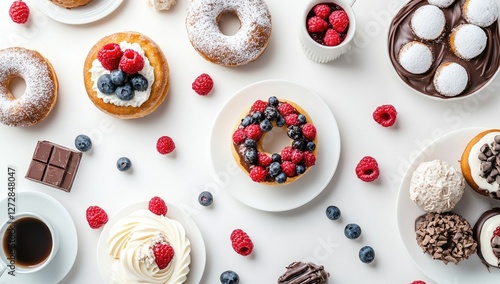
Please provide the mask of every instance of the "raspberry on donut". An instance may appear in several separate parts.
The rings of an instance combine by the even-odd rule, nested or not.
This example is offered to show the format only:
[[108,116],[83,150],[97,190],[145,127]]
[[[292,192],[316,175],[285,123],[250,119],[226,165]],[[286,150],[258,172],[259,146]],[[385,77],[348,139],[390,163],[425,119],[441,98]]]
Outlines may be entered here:
[[[256,100],[243,115],[232,134],[233,145],[232,149],[233,155],[238,164],[250,177],[252,181],[267,185],[280,185],[290,183],[304,175],[310,168],[316,164],[317,148],[317,130],[308,114],[296,104],[290,101],[280,100],[273,95],[266,100]],[[267,153],[263,147],[262,142],[265,135],[274,127],[281,127],[290,139],[290,145],[284,147],[281,151],[274,153]]]

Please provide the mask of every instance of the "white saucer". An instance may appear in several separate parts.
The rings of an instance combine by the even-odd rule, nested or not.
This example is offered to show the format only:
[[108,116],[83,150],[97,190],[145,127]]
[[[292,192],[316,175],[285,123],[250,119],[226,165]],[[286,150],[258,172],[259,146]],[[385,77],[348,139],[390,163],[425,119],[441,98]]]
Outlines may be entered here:
[[[18,192],[16,198],[16,213],[26,211],[31,211],[43,216],[58,232],[60,241],[58,251],[51,263],[43,269],[37,272],[29,274],[17,274],[13,277],[6,272],[0,278],[0,283],[17,284],[50,283],[58,283],[64,278],[71,269],[76,258],[78,247],[78,241],[76,227],[69,213],[61,203],[49,195],[38,192],[31,191],[25,192]],[[0,200],[0,209],[7,217],[7,198]]]
[[[178,207],[172,204],[167,202],[167,209],[168,207],[167,217],[179,221],[184,227],[186,231],[186,235],[191,244],[191,258],[190,271],[184,284],[196,284],[200,283],[204,272],[206,260],[206,252],[203,237],[196,224],[187,214]],[[108,283],[111,276],[111,269],[113,262],[113,258],[108,253],[108,249],[106,245],[106,240],[108,239],[111,229],[116,222],[122,218],[137,210],[148,208],[148,201],[143,201],[128,206],[122,209],[109,219],[109,220],[103,228],[97,246],[97,265],[102,279],[107,283]]]
[[[275,212],[291,210],[307,203],[321,193],[331,180],[336,170],[340,156],[341,141],[338,126],[335,118],[328,106],[316,93],[292,82],[277,80],[268,80],[255,83],[240,90],[227,101],[216,118],[211,135],[210,146],[212,162],[216,173],[223,173],[228,177],[224,188],[238,200],[247,205],[256,209]],[[248,175],[238,168],[231,152],[233,130],[241,118],[242,113],[247,109],[258,99],[266,101],[271,96],[275,96],[279,99],[285,99],[296,103],[309,114],[317,130],[318,144],[318,155],[316,163],[303,177],[289,184],[274,187],[262,185],[252,181]],[[281,134],[286,136],[286,132]]]
[[95,0],[83,6],[70,9],[60,7],[47,0],[34,0],[36,6],[46,15],[56,21],[67,24],[72,24],[74,25],[91,23],[101,19],[107,16],[119,7],[124,0]]

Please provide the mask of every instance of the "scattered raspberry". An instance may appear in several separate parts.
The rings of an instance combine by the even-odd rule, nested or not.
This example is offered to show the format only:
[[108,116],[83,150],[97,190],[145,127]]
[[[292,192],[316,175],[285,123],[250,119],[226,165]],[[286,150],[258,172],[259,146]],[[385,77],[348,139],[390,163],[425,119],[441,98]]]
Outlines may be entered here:
[[417,280],[410,283],[411,284],[427,284],[425,282],[420,280]]
[[292,177],[296,175],[296,165],[290,161],[283,161],[281,165],[282,172],[286,174],[287,177]]
[[340,44],[341,42],[340,34],[336,31],[333,29],[328,29],[326,33],[324,38],[324,42],[326,46],[336,46]]
[[291,161],[292,159],[292,154],[293,150],[291,146],[287,146],[283,148],[281,152],[281,157],[283,161]]
[[231,239],[233,249],[239,254],[245,256],[246,256],[252,253],[254,246],[254,245],[247,233],[240,229],[234,229],[230,236],[230,241]]
[[155,261],[159,269],[163,269],[166,268],[173,258],[174,254],[174,250],[170,244],[166,243],[156,243],[153,247],[153,254],[154,252]]
[[120,60],[119,65],[120,69],[124,72],[128,74],[135,74],[142,70],[144,66],[144,58],[137,52],[131,49],[128,49],[123,52],[123,55]]
[[323,19],[327,19],[330,14],[331,10],[329,6],[325,4],[317,4],[313,9],[315,15]]
[[161,136],[157,141],[156,148],[159,153],[163,155],[171,153],[175,148],[175,144],[171,137],[167,136]]
[[161,198],[157,196],[155,196],[149,201],[148,208],[151,212],[157,215],[161,215],[165,216],[167,213],[168,209],[164,200]]
[[295,164],[297,164],[301,162],[303,158],[304,153],[302,151],[295,149],[292,152],[291,158],[291,162]]
[[261,138],[262,134],[262,132],[259,125],[255,124],[251,124],[244,128],[244,130],[246,137],[257,141],[258,140]]
[[356,167],[355,171],[358,178],[366,182],[371,182],[377,179],[379,175],[379,169],[377,161],[372,157],[370,156],[364,156],[360,161]]
[[349,24],[349,19],[347,13],[343,10],[338,10],[332,12],[329,17],[329,21],[332,26],[333,29],[340,33],[344,32]]
[[86,218],[89,225],[92,229],[96,229],[101,227],[106,224],[108,220],[108,216],[106,212],[101,208],[98,206],[91,206],[87,208],[86,213]]
[[295,112],[284,117],[285,121],[286,124],[290,126],[291,125],[296,125],[296,126],[300,124],[300,121],[298,120],[298,116]]
[[260,166],[254,166],[251,170],[249,176],[250,174],[250,178],[255,182],[262,182],[266,180],[267,172],[268,171],[264,168]]
[[313,153],[309,152],[305,151],[307,152],[304,152],[303,161],[305,167],[310,167],[314,165],[315,165],[316,160],[316,156]]
[[203,73],[196,78],[192,84],[192,89],[198,94],[202,96],[205,96],[212,90],[214,83],[212,79],[208,74],[204,73]]
[[121,57],[122,57],[123,53],[120,47],[117,43],[109,43],[101,47],[97,54],[97,58],[103,67],[104,68],[111,71],[117,69],[118,69]]
[[291,105],[290,104],[285,102],[279,105],[278,108],[279,113],[283,116],[287,116],[288,115],[296,112],[295,108]]
[[19,24],[23,24],[27,22],[29,17],[30,11],[30,10],[26,3],[21,0],[15,0],[11,5],[9,11],[9,16],[11,17],[12,21]]
[[255,112],[258,111],[262,113],[263,113],[265,109],[267,106],[267,102],[260,100],[256,100],[258,101],[255,101],[251,108],[251,112]]
[[393,125],[396,121],[397,112],[394,106],[390,105],[382,105],[378,107],[377,107],[375,111],[373,113],[373,119],[378,123],[384,127],[389,127]]
[[321,32],[327,29],[328,27],[328,23],[323,19],[317,16],[312,16],[307,22],[307,28],[309,32]]
[[308,139],[312,141],[315,139],[316,135],[316,128],[314,125],[307,123],[302,126],[302,130],[303,136],[307,139]]
[[258,155],[258,164],[264,167],[267,167],[272,161],[271,157],[270,157],[266,154],[262,152],[259,152]]
[[246,138],[245,131],[242,129],[237,129],[233,134],[232,138],[234,143],[238,145],[244,142]]

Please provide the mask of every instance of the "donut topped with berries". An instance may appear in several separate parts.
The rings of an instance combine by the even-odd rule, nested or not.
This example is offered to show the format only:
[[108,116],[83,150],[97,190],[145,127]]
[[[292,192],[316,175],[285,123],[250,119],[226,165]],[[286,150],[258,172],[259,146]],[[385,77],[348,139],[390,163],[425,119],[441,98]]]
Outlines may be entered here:
[[[308,114],[294,102],[279,99],[272,95],[267,101],[259,100],[255,101],[249,111],[245,112],[241,120],[237,125],[232,136],[233,145],[232,150],[234,158],[238,164],[250,177],[255,182],[272,186],[287,184],[296,180],[305,174],[316,162],[318,148],[316,128]],[[275,127],[282,128],[290,139],[290,145],[286,146],[278,153],[268,153],[263,146],[263,137]]]

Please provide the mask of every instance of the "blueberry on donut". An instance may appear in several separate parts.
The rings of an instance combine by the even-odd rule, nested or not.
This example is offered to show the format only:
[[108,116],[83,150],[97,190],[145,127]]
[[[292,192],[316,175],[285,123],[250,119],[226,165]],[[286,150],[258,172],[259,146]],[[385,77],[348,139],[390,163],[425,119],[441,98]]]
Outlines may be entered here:
[[[243,65],[256,59],[266,50],[271,34],[272,26],[270,13],[264,0],[192,0],[189,6],[186,21],[186,27],[188,36],[191,43],[197,52],[204,58],[209,61],[219,65],[233,67]],[[225,35],[220,31],[218,24],[223,14],[234,13],[240,21],[240,28],[235,35]]]
[[[280,100],[272,95],[267,101],[255,100],[249,111],[245,112],[241,120],[237,125],[232,136],[233,145],[232,150],[233,155],[238,164],[250,177],[253,181],[267,185],[278,185],[287,184],[296,180],[305,174],[316,162],[318,147],[316,128],[308,114],[295,103],[285,100]],[[263,146],[264,136],[275,127],[282,128],[290,139],[290,145],[284,147],[279,153],[268,153]]]
[[[58,82],[56,74],[50,62],[38,52],[20,47],[13,47],[0,50],[0,122],[9,126],[22,127],[26,127],[34,125],[43,120],[49,113],[55,104],[58,93]],[[26,86],[24,93],[20,97],[16,98],[9,89],[9,85],[14,78],[20,78],[24,80]]]

